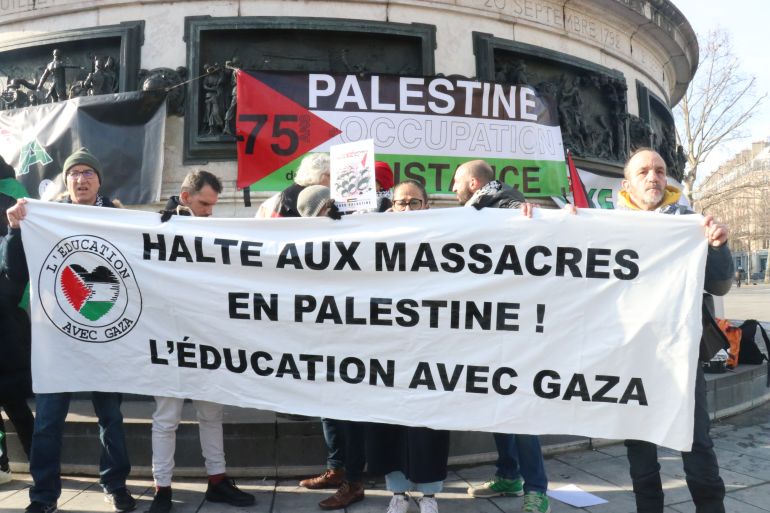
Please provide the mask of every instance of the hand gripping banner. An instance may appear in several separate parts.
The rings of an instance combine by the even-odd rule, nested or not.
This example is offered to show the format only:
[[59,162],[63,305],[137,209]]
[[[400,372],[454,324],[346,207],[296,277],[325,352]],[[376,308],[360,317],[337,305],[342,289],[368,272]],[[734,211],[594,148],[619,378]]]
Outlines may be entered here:
[[200,399],[241,406],[333,418],[425,426],[444,429],[642,439],[681,450],[689,449],[692,437],[694,384],[701,327],[701,302],[706,251],[700,216],[671,216],[591,210],[572,215],[564,211],[538,210],[531,220],[511,210],[440,209],[397,214],[363,214],[336,221],[326,218],[265,220],[176,217],[162,224],[157,214],[31,201],[21,229],[31,278],[34,388],[38,392],[101,390]]

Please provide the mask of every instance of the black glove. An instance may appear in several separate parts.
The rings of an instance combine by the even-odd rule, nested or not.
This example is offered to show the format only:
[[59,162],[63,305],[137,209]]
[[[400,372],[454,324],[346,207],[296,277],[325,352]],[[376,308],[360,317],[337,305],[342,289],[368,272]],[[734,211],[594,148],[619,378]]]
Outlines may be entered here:
[[343,215],[338,208],[336,204],[332,204],[327,214],[326,215],[331,218],[335,220],[339,220],[341,219]]
[[168,221],[175,213],[173,210],[163,210],[159,212],[161,215],[161,222],[164,223]]

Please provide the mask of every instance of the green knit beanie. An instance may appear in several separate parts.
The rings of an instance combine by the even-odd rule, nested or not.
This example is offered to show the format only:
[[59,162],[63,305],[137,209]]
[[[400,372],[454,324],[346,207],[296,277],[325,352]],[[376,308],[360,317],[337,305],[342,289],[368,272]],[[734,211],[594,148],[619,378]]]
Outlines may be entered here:
[[98,159],[85,148],[80,148],[73,153],[65,160],[63,168],[63,177],[66,184],[68,171],[72,167],[79,164],[86,165],[92,168],[96,172],[100,185],[102,181],[101,172],[101,165]]

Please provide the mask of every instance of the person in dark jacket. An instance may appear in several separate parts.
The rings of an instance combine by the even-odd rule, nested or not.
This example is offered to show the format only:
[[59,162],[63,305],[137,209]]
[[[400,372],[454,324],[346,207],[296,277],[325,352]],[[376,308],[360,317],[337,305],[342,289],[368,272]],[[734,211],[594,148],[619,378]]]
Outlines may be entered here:
[[464,163],[457,168],[454,178],[454,184],[452,190],[456,194],[459,204],[466,206],[472,206],[479,210],[483,208],[518,208],[526,204],[526,200],[522,193],[506,184],[494,179],[494,172],[487,162],[480,160],[475,160]]
[[161,214],[166,214],[171,215],[180,213],[179,207],[185,207],[190,210],[194,217],[210,217],[222,191],[222,184],[218,177],[211,173],[205,170],[198,170],[187,174],[182,183],[179,196],[171,196],[168,200]]
[[[4,266],[4,244],[0,243],[0,334],[0,404],[12,422],[25,453],[29,458],[34,422],[34,418],[26,400],[32,393],[30,366],[30,323],[27,314],[19,305],[24,293],[26,282],[15,280],[6,273]],[[15,204],[18,193],[23,193],[23,188],[14,178],[15,174],[11,168],[9,177],[7,171],[8,166],[0,156],[0,226],[0,239],[4,238],[7,227],[6,209]],[[0,416],[0,484],[6,483],[12,480],[8,457],[5,425]]]
[[[57,502],[61,492],[60,463],[64,422],[69,408],[71,393],[46,393],[36,395],[36,413],[30,461],[30,473],[34,482],[29,492],[31,502],[25,511],[29,513],[52,513],[57,511]],[[100,482],[105,492],[105,499],[118,513],[134,510],[137,504],[126,488],[126,479],[130,471],[130,466],[123,425],[123,417],[120,409],[122,398],[121,393],[92,392],[92,400],[98,419],[102,449],[100,464]],[[67,195],[62,201],[71,204],[105,207],[113,207],[111,202],[99,193],[102,180],[102,168],[97,158],[86,149],[81,148],[67,158],[63,167],[64,181],[67,187]],[[26,199],[19,199],[16,204],[7,210],[9,229],[5,242],[5,269],[14,280],[27,282],[28,278],[26,260],[22,243],[20,223],[26,216]]]
[[[719,466],[709,433],[710,423],[706,402],[705,382],[702,367],[698,364],[695,388],[695,414],[692,450],[681,453],[686,479],[697,513],[724,513],[725,485],[719,474]],[[618,209],[674,215],[693,214],[688,208],[678,204],[681,194],[678,189],[667,184],[665,162],[657,152],[649,148],[640,148],[631,155],[624,168],[624,178],[619,196]],[[657,446],[649,442],[627,439],[626,444],[632,482],[638,513],[662,513],[664,509],[664,497],[657,454]],[[725,225],[715,222],[711,216],[706,216],[704,220],[705,236],[709,245],[706,265],[704,301],[708,309],[711,299],[710,294],[721,296],[730,291],[734,273],[733,259],[727,245],[728,229]]]
[[[470,486],[467,491],[472,497],[485,498],[500,496],[524,496],[522,511],[526,512],[549,513],[551,508],[546,494],[548,483],[539,438],[535,435],[528,435],[493,433],[498,453],[495,476],[490,480],[477,487]],[[455,173],[453,190],[461,204],[478,209],[487,208],[521,208],[526,217],[531,217],[532,205],[526,201],[522,193],[494,179],[494,170],[483,159],[463,163]]]

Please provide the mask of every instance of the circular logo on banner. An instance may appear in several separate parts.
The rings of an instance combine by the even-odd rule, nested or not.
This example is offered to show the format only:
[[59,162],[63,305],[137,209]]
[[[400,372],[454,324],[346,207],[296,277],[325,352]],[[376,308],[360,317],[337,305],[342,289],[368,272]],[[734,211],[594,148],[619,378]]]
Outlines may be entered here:
[[142,304],[140,291],[135,276],[126,259],[115,246],[102,238],[90,235],[75,235],[59,241],[47,257],[43,264],[38,282],[38,291],[41,304],[47,316],[61,332],[76,340],[93,343],[102,343],[116,340],[127,334],[136,324],[141,313]]

